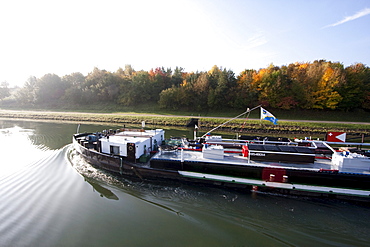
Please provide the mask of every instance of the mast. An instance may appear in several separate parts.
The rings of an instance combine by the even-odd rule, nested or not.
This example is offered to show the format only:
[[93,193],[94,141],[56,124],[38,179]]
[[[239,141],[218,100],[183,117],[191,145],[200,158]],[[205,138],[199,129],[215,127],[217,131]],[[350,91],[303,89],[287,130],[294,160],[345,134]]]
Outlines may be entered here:
[[206,135],[219,128],[233,120],[241,116],[258,108],[262,106],[260,105],[257,106],[251,109],[248,108],[247,111],[246,111],[235,117],[225,122],[209,131],[205,134],[202,136],[200,137],[202,138],[206,136]]

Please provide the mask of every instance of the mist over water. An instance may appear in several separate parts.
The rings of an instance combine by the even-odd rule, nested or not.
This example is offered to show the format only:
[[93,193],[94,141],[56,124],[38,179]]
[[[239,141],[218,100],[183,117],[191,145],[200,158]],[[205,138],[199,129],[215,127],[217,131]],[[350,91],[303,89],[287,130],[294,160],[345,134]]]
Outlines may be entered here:
[[[370,207],[364,205],[334,200],[327,200],[266,194],[254,194],[249,191],[237,191],[178,183],[159,183],[136,182],[115,176],[92,167],[81,158],[70,145],[72,136],[76,131],[76,124],[0,120],[0,246],[366,246],[370,241]],[[83,125],[83,131],[96,131],[117,126],[91,125]]]

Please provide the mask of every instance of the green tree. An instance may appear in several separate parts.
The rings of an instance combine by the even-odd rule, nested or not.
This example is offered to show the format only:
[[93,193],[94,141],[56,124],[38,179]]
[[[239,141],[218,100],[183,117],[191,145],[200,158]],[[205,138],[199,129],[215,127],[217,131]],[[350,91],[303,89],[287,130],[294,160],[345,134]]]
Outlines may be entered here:
[[209,74],[203,72],[198,74],[196,81],[194,81],[191,85],[190,83],[185,87],[187,88],[186,92],[188,92],[189,96],[193,96],[190,101],[193,109],[196,110],[207,109],[208,107],[208,100],[210,88],[210,81]]
[[23,87],[18,90],[15,96],[16,99],[19,104],[25,106],[31,106],[35,104],[36,102],[36,86],[37,78],[33,76],[32,76],[28,78]]
[[183,80],[184,73],[184,69],[180,67],[176,67],[171,78],[171,83],[173,86],[178,87],[182,84]]
[[79,104],[83,104],[84,102],[83,88],[85,81],[85,76],[81,73],[77,72],[69,75],[67,75],[62,78],[62,82],[66,85],[66,89],[65,93],[64,98],[63,98],[66,103]]
[[258,92],[256,88],[254,87],[253,82],[253,78],[257,71],[253,70],[243,70],[237,78],[237,86],[235,92],[232,94],[235,95],[234,106],[234,107],[242,109],[244,109],[249,106],[256,104],[258,101]]
[[362,107],[364,107],[362,108],[368,111],[370,110],[370,92],[367,92],[364,99]]
[[40,104],[44,104],[55,106],[60,103],[60,100],[64,95],[66,89],[66,85],[64,84],[59,76],[54,74],[47,74],[42,77],[36,81],[36,88],[35,92],[36,96],[36,102]]
[[231,92],[233,92],[237,85],[235,75],[231,70],[221,69],[215,65],[208,73],[209,77],[209,85],[208,102],[208,106],[212,109],[218,109],[232,106],[235,100]]
[[[307,69],[309,65],[308,63],[297,63],[293,64],[290,64],[285,68],[283,68],[283,72],[286,69],[286,73],[288,84],[290,84],[290,88],[289,95],[286,95],[286,99],[282,99],[283,102],[280,103],[280,107],[283,109],[291,109],[296,107],[303,108],[303,109],[307,107],[307,103],[309,98],[310,89],[311,87],[308,82],[307,77]],[[289,105],[284,107],[289,101],[292,102],[287,104]]]
[[[299,98],[302,92],[302,88],[298,82],[290,77],[289,73],[292,72],[287,66],[283,66],[280,68],[280,72],[277,83],[278,87],[278,94],[276,97],[276,107],[280,108],[281,109],[287,110],[296,108],[299,103]],[[295,71],[295,69],[292,70]]]
[[152,93],[150,98],[155,101],[157,102],[159,100],[159,96],[161,91],[166,89],[172,87],[171,77],[172,75],[172,70],[169,68],[165,69],[162,67],[157,67],[157,68],[153,70],[153,68],[149,73],[149,78],[151,82],[151,87]]
[[8,86],[10,85],[5,81],[3,82],[1,82],[0,87],[0,101],[1,101],[5,98],[9,96],[10,96],[10,92]]
[[[132,77],[132,79],[123,84],[121,88],[121,94],[119,97],[119,103],[128,106],[144,103],[150,102],[154,102],[158,101],[159,95],[158,90],[154,90],[154,83],[150,80],[150,76],[148,72],[144,71],[138,71]],[[158,94],[156,97],[155,95],[156,93]],[[154,93],[152,92],[157,91]]]
[[130,64],[126,64],[125,66],[124,75],[128,77],[132,77],[133,73],[135,72],[131,65]]
[[340,109],[349,110],[356,108],[360,108],[363,107],[365,102],[367,98],[368,92],[370,92],[369,85],[370,87],[370,69],[361,63],[358,63],[345,68],[345,80],[341,81],[337,88],[339,93],[343,98],[341,102],[340,102],[338,106]]
[[86,76],[85,82],[82,87],[82,91],[85,97],[84,102],[87,103],[96,103],[100,102],[103,103],[114,102],[118,102],[121,95],[120,88],[121,90],[121,84],[123,79],[120,75],[116,73],[112,73],[105,70],[101,70],[95,67],[94,70]]
[[160,98],[158,103],[160,107],[160,108],[174,110],[178,110],[181,106],[181,101],[182,103],[181,96],[181,89],[182,88],[173,86],[173,87],[163,90],[160,94]]
[[259,93],[259,102],[263,105],[268,106],[277,107],[277,103],[279,102],[278,95],[279,87],[278,80],[280,76],[281,72],[280,73],[280,68],[275,66],[272,63],[268,68],[264,69],[260,69],[256,75],[254,77],[254,83]]

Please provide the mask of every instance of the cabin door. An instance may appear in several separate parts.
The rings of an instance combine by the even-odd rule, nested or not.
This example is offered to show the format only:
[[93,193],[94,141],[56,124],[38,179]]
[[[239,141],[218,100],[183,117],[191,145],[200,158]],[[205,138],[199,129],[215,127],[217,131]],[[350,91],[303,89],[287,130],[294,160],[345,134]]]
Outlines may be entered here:
[[135,149],[135,143],[127,143],[127,159],[131,161],[135,161],[136,160]]

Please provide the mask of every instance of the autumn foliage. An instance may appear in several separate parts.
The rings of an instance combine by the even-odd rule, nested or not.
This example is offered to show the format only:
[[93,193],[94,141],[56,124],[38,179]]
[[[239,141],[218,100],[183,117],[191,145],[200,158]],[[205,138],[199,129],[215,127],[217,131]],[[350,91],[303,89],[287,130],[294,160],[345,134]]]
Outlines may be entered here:
[[294,109],[352,110],[358,108],[370,110],[370,68],[360,63],[345,67],[341,64],[322,60],[305,63],[294,63],[279,67],[272,64],[266,68],[262,68],[258,70],[246,69],[236,76],[233,71],[215,66],[208,71],[194,72],[185,72],[183,68],[177,67],[173,69],[160,67],[146,71],[135,71],[130,65],[126,65],[125,69],[120,68],[115,72],[110,72],[96,68],[86,76],[79,73],[72,73],[61,78],[56,75],[48,74],[40,78],[31,77],[17,93],[16,100],[18,104],[29,105],[45,104],[59,106],[63,104],[81,105],[102,103],[114,103],[127,106],[133,106],[144,103],[159,104],[160,107],[173,110],[182,109],[192,110],[229,108],[242,109],[259,104],[273,108],[289,110]]

